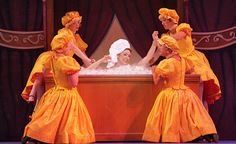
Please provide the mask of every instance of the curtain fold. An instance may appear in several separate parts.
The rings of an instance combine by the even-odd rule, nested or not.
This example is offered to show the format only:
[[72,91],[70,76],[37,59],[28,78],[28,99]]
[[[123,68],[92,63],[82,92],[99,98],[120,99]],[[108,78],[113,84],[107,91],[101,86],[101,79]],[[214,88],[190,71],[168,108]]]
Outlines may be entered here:
[[[219,50],[215,50],[211,51],[201,50],[204,54],[205,53],[210,63],[212,68],[219,80],[221,85],[222,91],[222,98],[213,105],[210,105],[210,113],[216,125],[219,134],[221,139],[236,139],[236,135],[234,134],[236,130],[236,124],[235,126],[236,121],[235,116],[236,118],[236,84],[236,44],[229,46]],[[235,13],[236,1],[228,0],[207,0],[209,1],[201,0],[191,0],[189,2],[190,24],[195,32],[209,32],[223,30],[231,27],[236,26],[236,15]],[[235,34],[235,32],[231,32],[231,34]]]
[[[0,94],[1,92],[0,101],[0,141],[13,140],[20,140],[24,127],[29,120],[29,116],[32,112],[33,106],[28,104],[22,99],[20,95],[22,91],[32,67],[38,55],[44,51],[44,48],[39,49],[25,50],[13,49],[0,46],[0,69],[1,67],[0,76],[1,83]],[[22,1],[14,0],[1,0],[0,9],[1,13],[0,18],[0,28],[3,29],[17,31],[38,31],[43,29],[42,4],[41,0],[26,0]]]
[[[79,33],[84,41],[88,44],[88,48],[85,53],[89,56],[93,55],[92,54],[96,49],[102,40],[109,29],[110,26],[112,22],[114,16],[114,12],[112,8],[110,6],[110,0],[81,0],[79,1],[75,0],[71,0],[67,1],[67,0],[62,1],[63,4],[67,3],[66,4],[68,5],[61,5],[61,3],[56,3],[54,4],[55,10],[55,16],[54,21],[55,27],[55,31],[56,33],[58,29],[62,28],[62,25],[60,24],[61,20],[61,18],[67,11],[76,10],[82,15],[82,26],[79,31]],[[79,59],[75,57],[80,63],[82,63]],[[56,13],[60,11],[60,14]]]
[[[160,34],[164,32],[163,27],[158,19],[158,9],[162,7],[172,8],[176,9],[176,1],[140,0],[62,0],[58,1],[54,1],[54,34],[62,27],[61,22],[61,18],[67,11],[78,10],[83,17],[82,26],[79,32],[84,40],[89,46],[86,52],[90,57],[102,40],[107,32],[112,22],[114,15],[116,15],[130,42],[136,50],[142,57],[145,56],[150,47],[152,40],[151,34],[154,30],[158,30]],[[31,114],[33,106],[28,104],[21,98],[20,94],[23,89],[35,61],[39,54],[43,52],[45,48],[28,50],[11,49],[0,46],[0,78],[1,82],[0,93],[0,123],[1,127],[0,132],[0,141],[16,140],[20,140],[23,133],[24,127],[28,121],[29,114]],[[210,106],[210,113],[217,127],[221,139],[236,139],[235,131],[236,131],[236,78],[236,44],[223,49],[208,51],[202,50],[206,55],[215,73],[218,77],[222,88],[223,98],[218,101],[213,105]],[[236,17],[235,12],[236,2],[231,0],[189,0],[189,18],[191,26],[195,32],[206,32],[222,30],[236,25]],[[42,0],[0,0],[0,28],[9,30],[22,31],[38,31],[43,30]]]
[[[152,43],[152,33],[154,30],[158,30],[161,34],[164,30],[159,20],[158,19],[158,9],[162,7],[166,7],[167,5],[164,1],[149,0],[145,1],[141,0],[121,0],[119,1],[115,0],[111,0],[112,2],[112,6],[119,21],[130,42],[133,46],[136,51],[143,57],[145,56],[149,49]],[[176,2],[170,2],[167,7],[176,7]]]

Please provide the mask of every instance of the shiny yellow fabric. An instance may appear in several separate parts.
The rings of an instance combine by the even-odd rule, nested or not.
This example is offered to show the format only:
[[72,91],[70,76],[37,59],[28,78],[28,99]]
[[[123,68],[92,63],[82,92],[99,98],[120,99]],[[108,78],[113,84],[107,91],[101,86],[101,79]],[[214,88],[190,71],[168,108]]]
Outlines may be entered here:
[[160,8],[158,12],[159,12],[160,15],[159,18],[162,22],[163,19],[167,19],[171,18],[175,23],[178,23],[179,19],[179,17],[176,11],[177,10],[165,8]]
[[192,41],[191,35],[189,35],[187,34],[191,33],[192,29],[191,28],[188,24],[184,23],[180,24],[176,29],[176,32],[178,32],[182,31],[186,33],[187,35],[184,39],[178,40],[177,42],[180,48],[179,54],[182,56],[187,56],[194,51],[194,47]]
[[168,35],[162,35],[160,39],[158,40],[160,44],[160,45],[164,45],[169,48],[173,50],[173,51],[177,51],[178,52],[180,50],[178,45],[175,39]]
[[[82,51],[86,51],[86,50],[88,46],[82,39],[79,34],[75,34],[74,36],[73,32],[69,29],[67,28],[63,28],[59,30],[58,33],[58,34],[63,33],[71,37],[73,37],[74,42],[77,47]],[[70,53],[73,55],[74,53],[75,52]]]
[[48,59],[50,59],[53,54],[53,52],[52,51],[48,51],[46,52],[42,52],[44,53],[40,54],[35,63],[33,68],[32,69],[28,79],[25,87],[21,94],[22,97],[27,101],[28,101],[29,95],[32,89],[33,84],[36,78],[43,75],[43,67],[45,63]]
[[71,12],[67,12],[61,19],[62,25],[64,26],[68,23],[72,21],[72,20],[76,18],[80,18],[81,17],[78,11],[69,11]]
[[93,128],[91,120],[88,112],[85,105],[76,88],[71,87],[68,81],[68,75],[79,71],[80,67],[78,63],[72,58],[68,56],[64,56],[57,59],[53,58],[51,62],[55,81],[55,86],[47,91],[42,97],[39,102],[38,106],[35,112],[32,117],[32,119],[29,123],[25,128],[24,136],[28,136],[32,138],[43,142],[50,143],[86,143],[95,141],[95,137]]
[[[27,101],[29,97],[30,92],[31,92],[34,81],[36,78],[38,76],[42,74],[42,71],[43,65],[48,58],[53,53],[50,51],[42,53],[39,57],[38,57],[36,62],[35,62],[34,66],[31,71],[30,75],[28,79],[25,87],[21,94],[22,97]],[[70,29],[66,28],[63,28],[58,31],[58,34],[62,34],[67,36],[68,37],[67,39],[71,40],[71,39],[75,42],[76,46],[82,50],[83,51],[85,51],[88,46],[81,38],[77,33],[74,37],[74,35]],[[70,56],[72,56],[74,55],[74,51],[71,51]],[[53,47],[57,47],[55,43],[55,46],[53,43]],[[60,43],[57,45],[61,45]]]
[[69,35],[66,33],[59,33],[61,34],[57,34],[56,37],[55,35],[51,42],[51,49],[54,50],[59,49],[63,49],[67,48],[69,43],[74,40],[74,37],[70,35]]
[[220,86],[218,79],[211,68],[209,63],[207,59],[204,54],[196,50],[193,44],[191,34],[192,28],[188,25],[190,24],[182,23],[177,27],[176,32],[178,32],[182,31],[186,33],[187,34],[185,38],[177,41],[178,44],[180,49],[179,54],[183,57],[185,58],[188,63],[192,63],[194,66],[194,72],[201,75],[201,78],[203,82],[206,82],[204,86],[204,91],[203,96],[206,101],[210,104],[217,100],[221,97],[221,93]]
[[155,70],[155,74],[163,77],[167,78],[165,85],[163,89],[158,95],[150,113],[147,119],[146,125],[142,139],[146,141],[159,142],[187,142],[193,140],[202,135],[216,133],[216,129],[212,120],[208,113],[205,109],[197,95],[190,89],[184,85],[185,61],[179,61],[173,58],[162,60]]

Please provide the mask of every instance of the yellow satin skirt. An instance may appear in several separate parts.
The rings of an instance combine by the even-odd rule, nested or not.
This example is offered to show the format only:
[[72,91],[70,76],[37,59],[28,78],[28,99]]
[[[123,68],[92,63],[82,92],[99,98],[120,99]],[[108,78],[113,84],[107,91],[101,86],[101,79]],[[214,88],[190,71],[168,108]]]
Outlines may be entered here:
[[29,76],[25,87],[21,94],[22,97],[27,101],[29,97],[29,95],[32,89],[33,85],[34,82],[36,78],[40,76],[43,77],[42,74],[43,76],[43,69],[45,61],[51,57],[53,53],[50,51],[46,51],[48,52],[45,52],[41,54],[40,55],[37,59],[34,65],[34,67],[33,67]]
[[159,142],[186,142],[191,141],[197,138],[202,135],[211,134],[217,133],[215,126],[211,118],[208,113],[205,109],[202,103],[195,93],[191,89],[179,90],[175,90],[171,88],[167,88],[159,93],[152,109],[149,115],[147,120],[146,125],[142,139],[146,141]]
[[209,63],[207,59],[204,54],[196,50],[195,50],[187,56],[185,57],[187,61],[188,62],[192,63],[194,66],[194,72],[201,75],[201,79],[203,82],[204,89],[203,90],[203,99],[207,101],[209,103],[207,104],[212,104],[221,97],[221,92],[220,85],[218,79],[211,68]]
[[71,89],[67,89],[57,86],[55,86],[47,91],[42,97],[39,102],[38,106],[36,110],[32,115],[32,119],[29,123],[25,128],[24,135],[43,142],[50,143],[87,143],[95,141],[95,136],[93,127],[92,122],[87,109],[85,105],[76,88]]

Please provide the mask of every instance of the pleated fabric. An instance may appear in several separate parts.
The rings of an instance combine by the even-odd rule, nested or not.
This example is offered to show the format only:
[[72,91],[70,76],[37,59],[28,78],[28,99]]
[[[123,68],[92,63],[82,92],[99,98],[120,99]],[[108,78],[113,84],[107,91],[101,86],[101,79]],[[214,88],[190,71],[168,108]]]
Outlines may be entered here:
[[173,58],[169,58],[171,59],[166,59],[160,62],[160,64],[156,67],[154,75],[157,75],[154,77],[160,76],[165,79],[165,86],[161,92],[158,95],[150,113],[147,119],[146,125],[142,139],[146,141],[159,142],[187,142],[195,139],[202,135],[211,134],[217,133],[215,126],[211,118],[197,95],[189,88],[184,85],[185,63],[183,59],[179,61]]
[[70,56],[65,56],[57,59],[52,59],[52,67],[54,76],[55,86],[47,91],[40,100],[36,110],[32,116],[32,120],[30,122],[25,128],[24,136],[28,136],[32,138],[43,142],[50,143],[87,143],[95,141],[95,136],[93,127],[92,122],[87,109],[83,101],[78,92],[76,87],[71,87],[68,80],[67,76],[79,71],[80,67],[78,63]]
[[181,31],[186,33],[186,37],[182,39],[177,40],[178,46],[179,44],[180,49],[178,52],[180,55],[181,56],[186,59],[187,64],[188,62],[187,66],[193,66],[194,68],[194,73],[200,75],[203,82],[204,89],[203,92],[203,99],[207,101],[208,104],[213,104],[216,100],[220,99],[221,95],[221,90],[220,85],[218,79],[214,73],[210,65],[208,60],[205,55],[201,52],[195,49],[195,47],[194,47],[191,35],[192,29],[189,24],[185,23],[180,23],[176,29],[176,33],[180,32]]

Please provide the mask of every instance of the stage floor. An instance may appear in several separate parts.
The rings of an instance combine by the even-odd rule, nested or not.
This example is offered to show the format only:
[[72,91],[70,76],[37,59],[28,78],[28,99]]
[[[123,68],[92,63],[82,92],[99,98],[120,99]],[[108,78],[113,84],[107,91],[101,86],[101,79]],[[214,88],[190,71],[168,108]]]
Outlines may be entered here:
[[[147,143],[149,142],[144,142],[138,141],[140,142],[95,142],[98,144],[107,144],[111,143],[120,144],[132,144],[143,143]],[[225,143],[236,144],[236,140],[220,140],[219,143]],[[21,142],[16,142],[8,141],[10,142],[5,141],[7,142],[0,142],[0,144],[21,144]]]

